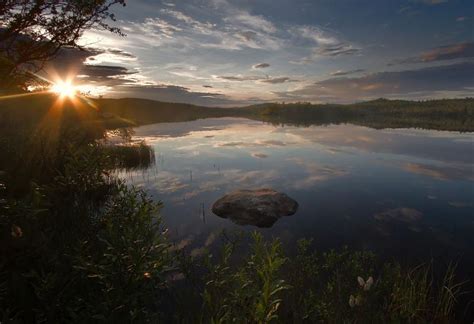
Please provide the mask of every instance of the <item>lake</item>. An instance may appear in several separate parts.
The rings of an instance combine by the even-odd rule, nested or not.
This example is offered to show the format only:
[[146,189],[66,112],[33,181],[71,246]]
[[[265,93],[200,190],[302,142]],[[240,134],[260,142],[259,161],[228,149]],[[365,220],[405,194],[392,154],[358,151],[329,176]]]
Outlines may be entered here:
[[[473,133],[446,132],[414,129],[388,129],[378,130],[349,124],[305,127],[279,126],[239,118],[200,119],[192,122],[155,124],[135,128],[134,140],[144,140],[155,149],[156,164],[148,169],[120,174],[129,182],[144,189],[156,199],[164,203],[162,214],[171,236],[180,247],[188,247],[194,256],[218,245],[218,234],[223,230],[258,230],[268,237],[278,237],[285,243],[291,245],[300,237],[313,238],[316,246],[322,249],[335,248],[345,245],[359,249],[369,249],[386,258],[424,259],[433,257],[470,263],[474,257],[472,239],[474,232],[474,168]],[[225,194],[236,189],[269,187],[287,194],[300,203],[296,215],[281,218],[270,228],[261,229],[251,226],[240,226],[211,213],[212,203]]]

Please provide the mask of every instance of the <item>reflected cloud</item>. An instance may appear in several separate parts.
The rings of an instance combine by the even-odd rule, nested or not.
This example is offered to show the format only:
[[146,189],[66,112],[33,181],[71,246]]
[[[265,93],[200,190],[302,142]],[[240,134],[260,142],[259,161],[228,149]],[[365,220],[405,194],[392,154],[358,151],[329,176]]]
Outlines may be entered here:
[[412,208],[402,207],[392,209],[381,212],[374,215],[374,218],[379,221],[392,222],[414,223],[421,220],[423,216],[422,212]]
[[268,155],[263,153],[252,153],[251,156],[259,159],[263,159],[268,157]]
[[451,206],[457,208],[461,208],[472,207],[473,204],[470,202],[453,201],[448,203]]
[[287,142],[276,140],[255,140],[257,141],[249,142],[237,141],[233,142],[219,143],[215,145],[218,147],[274,147],[276,146],[281,147],[293,144],[295,144],[291,142]]
[[383,153],[387,153],[434,160],[445,162],[456,162],[466,164],[474,164],[474,156],[472,153],[472,143],[474,139],[473,134],[461,134],[453,132],[437,132],[439,131],[397,129],[387,130],[377,130],[359,126],[351,125],[331,125],[333,126],[321,127],[313,126],[305,128],[280,128],[278,131],[292,134],[300,137],[299,143],[306,141],[329,147],[332,149],[347,148],[364,152]]
[[439,166],[423,164],[415,163],[406,163],[403,167],[404,170],[413,173],[421,175],[426,176],[440,180],[474,180],[474,176],[472,172],[472,168],[470,165],[460,166]]
[[321,165],[315,162],[311,161],[307,161],[301,158],[289,158],[288,161],[291,161],[300,166],[304,168],[307,174],[304,178],[293,181],[292,187],[296,189],[307,189],[312,187],[319,182],[328,180],[332,178],[344,176],[349,174],[348,171],[328,166]]

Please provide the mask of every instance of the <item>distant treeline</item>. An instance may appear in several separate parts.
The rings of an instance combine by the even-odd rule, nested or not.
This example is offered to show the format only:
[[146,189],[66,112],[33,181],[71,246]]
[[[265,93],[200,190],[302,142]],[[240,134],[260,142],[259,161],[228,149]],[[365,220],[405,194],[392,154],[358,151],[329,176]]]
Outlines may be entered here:
[[452,99],[421,101],[389,100],[383,99],[346,105],[327,104],[315,105],[308,103],[280,104],[267,104],[251,107],[257,119],[279,124],[313,125],[333,123],[351,123],[376,128],[417,128],[460,131],[474,131],[474,98]]
[[302,126],[329,124],[350,123],[376,128],[417,128],[459,131],[474,131],[474,98],[452,99],[421,101],[389,100],[383,99],[346,105],[328,104],[294,103],[288,104],[270,103],[238,108],[215,108],[203,107],[187,104],[167,103],[138,99],[109,99],[95,100],[105,116],[118,116],[132,121],[138,125],[161,122],[171,122],[195,120],[201,118],[224,117],[242,117],[269,122],[273,124],[288,124]]
[[[87,115],[87,121],[98,123],[109,129],[164,122],[179,122],[207,118],[230,117],[242,117],[282,125],[288,124],[302,126],[349,123],[380,129],[385,128],[417,128],[469,132],[474,131],[474,98],[418,101],[392,100],[382,99],[345,105],[335,104],[285,103],[271,103],[235,108],[216,108],[177,103],[168,103],[143,99],[125,98],[127,99],[102,99],[84,100],[82,106],[88,109],[79,109],[78,113]],[[54,105],[55,98],[51,95],[36,95],[0,101],[0,126],[4,127],[19,123],[35,123],[49,113]]]

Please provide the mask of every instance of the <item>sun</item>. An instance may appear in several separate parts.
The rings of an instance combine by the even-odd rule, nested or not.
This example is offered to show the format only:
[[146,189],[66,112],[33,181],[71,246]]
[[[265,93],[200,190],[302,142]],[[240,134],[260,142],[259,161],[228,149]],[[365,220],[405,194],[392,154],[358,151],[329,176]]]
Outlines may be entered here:
[[77,93],[77,87],[69,81],[62,81],[62,80],[57,82],[51,87],[50,91],[58,95],[59,97],[64,98],[73,98]]

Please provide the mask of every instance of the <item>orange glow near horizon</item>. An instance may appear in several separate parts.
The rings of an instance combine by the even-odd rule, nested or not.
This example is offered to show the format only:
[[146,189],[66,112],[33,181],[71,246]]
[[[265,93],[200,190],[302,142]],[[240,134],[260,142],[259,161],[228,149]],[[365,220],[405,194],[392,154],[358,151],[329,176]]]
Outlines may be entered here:
[[50,89],[50,91],[56,94],[61,98],[68,98],[70,99],[76,96],[78,91],[77,87],[69,80],[63,81],[65,80],[60,80],[56,82],[55,82]]

